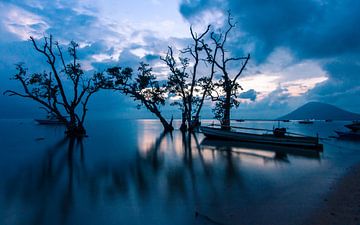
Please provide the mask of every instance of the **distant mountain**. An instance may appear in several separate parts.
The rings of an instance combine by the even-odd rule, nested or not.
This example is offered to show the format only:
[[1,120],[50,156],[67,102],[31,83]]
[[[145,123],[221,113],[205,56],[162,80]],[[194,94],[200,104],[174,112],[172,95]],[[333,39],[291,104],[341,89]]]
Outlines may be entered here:
[[317,102],[309,102],[290,113],[279,118],[277,119],[284,120],[298,120],[309,119],[324,120],[328,119],[337,120],[360,120],[360,114],[353,113],[348,111],[346,111],[335,106],[329,104]]

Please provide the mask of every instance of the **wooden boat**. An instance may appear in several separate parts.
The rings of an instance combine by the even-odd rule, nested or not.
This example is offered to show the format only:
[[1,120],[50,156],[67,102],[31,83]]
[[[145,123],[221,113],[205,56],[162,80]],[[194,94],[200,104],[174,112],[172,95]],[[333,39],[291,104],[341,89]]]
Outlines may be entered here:
[[359,121],[355,121],[351,124],[344,125],[345,127],[353,131],[353,132],[360,131],[360,123]]
[[360,140],[360,122],[356,121],[355,121],[351,124],[343,125],[347,128],[351,130],[347,132],[339,131],[334,131],[338,134],[339,138],[348,139],[355,139]]
[[48,115],[46,119],[34,119],[35,121],[41,125],[60,125],[65,124],[65,122],[60,120],[54,115]]
[[352,131],[346,132],[338,131],[334,131],[338,134],[339,138],[348,139],[359,139],[360,141],[360,132],[358,131],[356,132]]
[[[299,147],[312,149],[316,149],[322,151],[323,145],[319,143],[318,137],[312,137],[291,133],[285,131],[280,128],[281,130],[274,129],[272,134],[261,134],[242,132],[231,130],[225,130],[220,128],[201,126],[200,129],[205,136],[209,138],[215,139],[232,140],[258,143],[274,145],[295,146]],[[253,130],[257,130],[270,131],[265,129],[260,129],[237,127],[231,127],[236,128]]]
[[59,125],[66,124],[63,121],[51,119],[35,119],[36,122],[42,125]]
[[313,124],[314,122],[310,120],[302,120],[297,123],[301,124]]

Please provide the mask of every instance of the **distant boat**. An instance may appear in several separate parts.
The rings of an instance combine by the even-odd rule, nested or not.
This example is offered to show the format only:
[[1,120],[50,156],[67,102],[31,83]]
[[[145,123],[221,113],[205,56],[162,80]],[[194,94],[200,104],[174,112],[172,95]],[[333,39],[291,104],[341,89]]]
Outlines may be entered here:
[[290,122],[290,120],[286,119],[284,120],[281,121],[283,122]]
[[359,121],[355,121],[351,124],[343,125],[347,128],[351,130],[351,131],[346,132],[340,131],[334,131],[338,134],[339,138],[354,139],[359,139],[360,141],[360,123]]
[[308,120],[301,120],[297,122],[300,124],[313,124],[314,122],[310,120],[306,119]]
[[339,138],[350,139],[359,139],[360,141],[360,132],[356,132],[350,131],[350,132],[334,131],[338,134]]
[[35,121],[41,125],[61,125],[66,124],[64,123],[66,122],[62,121],[54,115],[53,114],[49,114],[46,119],[34,119]]
[[240,122],[244,122],[246,120],[242,119],[238,119],[234,121]]
[[326,119],[325,122],[332,122],[334,120],[330,119]]
[[206,137],[214,139],[230,140],[259,143],[273,145],[294,146],[320,150],[321,152],[323,145],[319,143],[318,137],[311,137],[292,133],[286,132],[286,128],[277,128],[273,130],[261,129],[252,128],[236,127],[231,127],[234,128],[263,131],[272,131],[272,134],[261,134],[242,132],[231,130],[225,130],[220,128],[201,126],[200,129]]
[[351,124],[345,125],[345,127],[355,132],[360,130],[360,123],[359,121],[355,121]]

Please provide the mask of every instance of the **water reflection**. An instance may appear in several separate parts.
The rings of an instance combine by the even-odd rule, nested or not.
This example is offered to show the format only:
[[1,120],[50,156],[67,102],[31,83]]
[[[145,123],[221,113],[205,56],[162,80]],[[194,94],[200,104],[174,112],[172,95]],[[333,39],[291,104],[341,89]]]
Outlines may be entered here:
[[[8,207],[25,207],[26,210],[20,221],[16,221],[16,224],[20,222],[30,224],[49,224],[44,220],[50,215],[55,217],[59,224],[64,224],[68,220],[69,214],[73,207],[75,199],[74,187],[75,183],[81,183],[81,176],[84,172],[84,146],[80,140],[70,139],[64,138],[50,148],[46,150],[38,165],[34,166],[30,166],[20,169],[19,173],[7,181],[5,192],[5,200]],[[20,206],[15,204],[20,202]]]
[[[139,133],[135,151],[127,149],[134,156],[131,161],[125,163],[112,159],[100,163],[91,157],[87,157],[87,148],[91,147],[81,140],[75,139],[62,139],[47,149],[38,161],[32,162],[19,169],[17,173],[6,181],[4,190],[5,208],[7,212],[15,212],[16,216],[6,215],[6,224],[111,224],[115,223],[138,224],[211,224],[218,222],[227,224],[233,215],[229,214],[229,208],[234,207],[234,202],[241,205],[247,193],[258,189],[261,185],[266,184],[266,180],[255,183],[249,177],[255,176],[256,171],[249,173],[248,162],[264,166],[291,163],[290,155],[294,155],[319,160],[319,155],[306,153],[288,152],[282,149],[263,148],[265,146],[241,145],[239,143],[223,142],[208,140],[197,134],[177,132],[169,133],[162,133],[157,136],[155,131],[144,129],[144,133]],[[101,153],[102,144],[98,143],[99,152]]]
[[264,164],[271,161],[275,163],[290,163],[288,155],[298,156],[307,158],[320,160],[320,155],[319,151],[284,146],[268,145],[257,143],[251,143],[231,141],[226,141],[216,140],[205,138],[201,144],[205,150],[213,150],[229,152],[233,152],[234,154],[251,156],[256,157],[263,159]]

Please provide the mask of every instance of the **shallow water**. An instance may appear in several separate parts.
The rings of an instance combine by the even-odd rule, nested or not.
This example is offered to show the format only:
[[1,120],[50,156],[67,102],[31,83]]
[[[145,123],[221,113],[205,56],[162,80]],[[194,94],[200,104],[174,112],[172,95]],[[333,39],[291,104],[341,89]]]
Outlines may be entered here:
[[[37,125],[31,120],[0,120],[0,169],[2,173],[0,180],[0,224],[32,224],[36,225],[51,224],[205,224],[301,224],[316,206],[320,204],[334,181],[346,172],[347,168],[360,161],[359,142],[337,140],[328,136],[335,136],[334,129],[341,129],[346,122],[316,122],[311,125],[301,125],[294,122],[282,123],[289,131],[314,135],[319,134],[324,144],[324,152],[318,155],[310,154],[288,153],[281,151],[275,151],[256,146],[236,144],[225,145],[217,142],[204,142],[202,134],[184,135],[179,131],[175,131],[171,134],[161,134],[161,124],[153,120],[105,120],[89,121],[87,125],[89,136],[82,141],[64,139],[62,127]],[[233,123],[233,125],[262,128],[271,128],[278,125],[273,122],[255,122]]]

